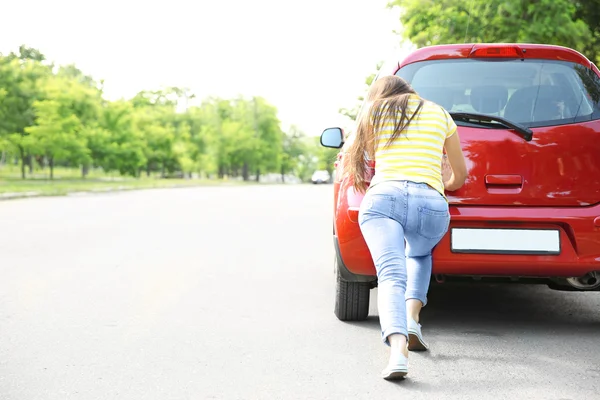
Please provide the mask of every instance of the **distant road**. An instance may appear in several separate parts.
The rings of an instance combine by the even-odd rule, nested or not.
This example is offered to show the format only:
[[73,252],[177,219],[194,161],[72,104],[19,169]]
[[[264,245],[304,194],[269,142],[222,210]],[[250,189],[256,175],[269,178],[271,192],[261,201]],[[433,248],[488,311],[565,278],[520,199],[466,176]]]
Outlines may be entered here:
[[423,316],[424,333],[432,346],[432,352],[412,355],[408,380],[397,384],[384,381],[378,376],[387,359],[386,349],[381,345],[374,290],[370,319],[362,323],[340,323],[333,314],[333,252],[331,236],[331,185],[265,185],[156,190],[85,196],[18,200],[0,203],[0,400],[191,399],[572,399],[600,399],[600,294],[559,293],[540,286],[434,286]]

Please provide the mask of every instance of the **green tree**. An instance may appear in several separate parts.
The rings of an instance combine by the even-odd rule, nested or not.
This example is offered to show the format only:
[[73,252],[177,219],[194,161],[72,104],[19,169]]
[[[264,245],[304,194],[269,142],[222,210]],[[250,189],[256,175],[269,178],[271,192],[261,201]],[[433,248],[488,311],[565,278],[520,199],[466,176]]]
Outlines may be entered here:
[[85,131],[96,126],[99,116],[101,104],[100,94],[97,90],[66,76],[50,76],[40,85],[44,100],[39,100],[32,103],[36,116],[35,125],[25,128],[25,132],[31,136],[24,139],[24,146],[31,154],[44,156],[48,161],[50,168],[50,175],[53,179],[53,168],[56,161],[64,161],[73,166],[88,165],[93,161],[87,143],[88,135]]
[[202,127],[201,115],[196,108],[188,108],[188,100],[195,97],[187,88],[170,87],[165,89],[154,91],[143,91],[137,94],[131,101],[136,113],[135,124],[136,128],[140,135],[146,142],[144,149],[144,155],[147,163],[146,168],[147,175],[159,169],[162,177],[176,173],[182,173],[188,175],[202,167],[206,160],[203,156],[206,149],[206,141],[201,135],[204,131]]
[[273,172],[279,170],[282,160],[282,149],[284,137],[277,114],[277,109],[264,99],[259,97],[247,99],[241,97],[231,100],[227,100],[216,98],[208,98],[201,106],[205,126],[201,131],[205,135],[202,140],[203,150],[201,158],[206,165],[206,155],[211,154],[219,177],[230,176],[241,176],[245,180],[249,180],[253,171],[257,180],[262,172]]
[[317,169],[322,170],[327,170],[331,174],[333,173],[334,163],[336,161],[337,155],[340,151],[337,149],[327,148],[320,145],[320,138],[317,137],[312,139],[311,147],[314,149],[313,153],[316,158],[317,164]]
[[84,86],[94,88],[96,88],[100,85],[90,76],[86,75],[73,64],[71,64],[64,66],[60,66],[57,73],[57,76],[66,78],[72,80],[76,81]]
[[576,16],[577,10],[575,3],[567,0],[393,0],[387,6],[400,8],[400,20],[402,24],[404,37],[419,47],[440,44],[474,42],[522,42],[563,45],[577,49],[583,49],[592,37],[585,22]]
[[54,100],[34,101],[34,106],[37,116],[37,124],[24,129],[30,134],[24,138],[22,144],[31,154],[42,155],[47,158],[50,169],[50,179],[53,179],[53,173],[55,160],[66,160],[75,163],[86,162],[89,158],[89,154],[84,137],[80,134],[82,125],[79,119],[68,109],[64,107],[59,101]]
[[25,147],[28,133],[26,128],[33,126],[35,122],[35,111],[33,103],[43,99],[43,91],[40,83],[51,75],[51,66],[41,64],[44,57],[39,51],[21,45],[19,54],[12,53],[7,56],[0,56],[0,83],[2,102],[0,109],[0,142],[5,150],[13,150],[17,152],[21,161],[21,177],[25,178],[27,165],[33,168],[31,158]]
[[46,60],[46,56],[37,49],[29,47],[23,44],[23,45],[19,46],[19,50],[18,53],[11,52],[9,57],[18,59],[22,61],[27,60],[36,61],[41,63]]
[[582,49],[585,55],[593,61],[600,65],[600,0],[577,0],[573,2],[577,10],[574,18],[582,20],[587,24],[591,33],[591,37],[589,41],[587,41]]
[[306,136],[297,126],[291,126],[288,133],[283,137],[281,162],[280,163],[282,182],[285,182],[285,176],[288,172],[292,172],[299,176],[298,170],[300,163],[299,157],[307,152],[307,145]]
[[282,152],[285,135],[280,126],[280,122],[277,116],[277,109],[262,98],[258,97],[252,99],[250,102],[253,108],[252,123],[258,144],[252,162],[256,176],[256,181],[259,181],[261,171],[268,172],[274,172],[280,169],[281,161],[283,156]]
[[310,181],[311,176],[316,169],[318,169],[318,159],[311,152],[307,152],[298,156],[297,162],[296,173],[300,180],[304,182]]
[[131,103],[123,101],[107,102],[103,108],[99,126],[90,128],[86,133],[88,144],[94,164],[101,167],[105,172],[117,171],[122,175],[139,176],[139,169],[145,165],[147,160],[144,155],[145,142],[140,132],[135,129],[134,122],[134,110]]
[[7,154],[20,157],[24,179],[26,164],[33,170],[32,155],[43,169],[50,164],[50,176],[54,177],[54,166],[81,167],[83,176],[93,167],[125,175],[139,176],[145,166],[147,175],[159,171],[162,177],[183,174],[189,177],[195,172],[209,176],[216,173],[220,176],[242,176],[246,181],[255,174],[257,181],[262,173],[295,170],[296,161],[308,148],[302,135],[287,136],[282,132],[276,108],[261,97],[226,99],[208,98],[198,108],[189,104],[195,96],[188,88],[169,87],[158,90],[142,91],[130,100],[108,101],[103,98],[103,83],[86,74],[73,64],[56,67],[45,62],[45,56],[35,49],[21,46],[18,51],[5,56],[0,55],[0,162],[4,162]]

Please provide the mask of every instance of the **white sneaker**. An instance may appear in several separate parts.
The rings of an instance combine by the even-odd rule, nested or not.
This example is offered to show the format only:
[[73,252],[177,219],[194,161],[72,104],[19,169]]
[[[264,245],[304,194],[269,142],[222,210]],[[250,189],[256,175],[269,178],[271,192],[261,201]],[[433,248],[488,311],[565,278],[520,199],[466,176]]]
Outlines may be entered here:
[[393,354],[390,356],[390,360],[387,367],[382,371],[382,375],[383,379],[390,380],[396,380],[403,379],[407,375],[408,371],[408,360],[403,354],[399,353],[397,354]]
[[409,338],[408,343],[408,349],[411,351],[426,351],[429,347],[423,338],[421,330],[421,325],[419,324],[411,318],[409,318],[407,327],[408,329],[408,334]]

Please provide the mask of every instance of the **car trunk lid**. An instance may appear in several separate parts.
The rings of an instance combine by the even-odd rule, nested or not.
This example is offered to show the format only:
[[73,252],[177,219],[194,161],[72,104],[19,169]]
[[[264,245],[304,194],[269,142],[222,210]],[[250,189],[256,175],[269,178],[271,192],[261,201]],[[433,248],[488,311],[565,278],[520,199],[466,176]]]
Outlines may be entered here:
[[542,206],[587,206],[600,202],[600,120],[591,122],[567,125],[533,128],[533,139],[528,142],[511,130],[501,129],[493,129],[459,126],[458,130],[468,169],[468,177],[463,187],[454,192],[447,192],[450,204]]

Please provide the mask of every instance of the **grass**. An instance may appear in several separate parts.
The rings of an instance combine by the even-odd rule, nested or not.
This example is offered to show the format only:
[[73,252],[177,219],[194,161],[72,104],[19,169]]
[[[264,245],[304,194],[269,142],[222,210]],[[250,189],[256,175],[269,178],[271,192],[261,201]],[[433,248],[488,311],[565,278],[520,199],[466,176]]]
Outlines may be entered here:
[[238,181],[233,181],[198,179],[161,179],[155,176],[138,178],[128,178],[116,176],[109,176],[101,172],[93,171],[84,180],[80,176],[80,171],[66,168],[57,168],[54,172],[54,180],[49,180],[48,171],[35,171],[24,180],[20,178],[20,168],[12,166],[5,166],[0,169],[0,199],[30,196],[58,196],[76,192],[95,192],[155,188],[186,187],[214,185],[229,183],[238,183]]

